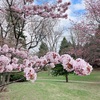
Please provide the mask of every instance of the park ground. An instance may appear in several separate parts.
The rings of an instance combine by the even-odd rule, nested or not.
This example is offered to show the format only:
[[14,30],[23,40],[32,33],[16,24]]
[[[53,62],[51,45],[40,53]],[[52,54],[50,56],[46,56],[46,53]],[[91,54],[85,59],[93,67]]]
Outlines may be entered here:
[[67,84],[65,81],[65,77],[63,76],[59,76],[55,77],[51,75],[50,74],[49,72],[45,71],[44,72],[40,72],[38,75],[38,79],[34,83],[28,82],[20,82],[8,85],[8,90],[9,91],[0,93],[0,100],[100,100],[100,71],[94,71],[88,76],[79,76],[71,74],[69,76],[69,81]]

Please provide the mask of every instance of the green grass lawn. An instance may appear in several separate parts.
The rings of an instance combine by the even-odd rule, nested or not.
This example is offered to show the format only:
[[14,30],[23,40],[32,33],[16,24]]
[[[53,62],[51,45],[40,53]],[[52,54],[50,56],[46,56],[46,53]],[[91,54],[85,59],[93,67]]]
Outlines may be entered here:
[[[69,82],[72,81],[82,81],[95,82],[100,82],[100,71],[93,71],[90,75],[84,76],[80,76],[73,74],[69,74]],[[38,75],[38,79],[43,79],[56,80],[54,79],[58,80],[62,80],[65,81],[65,77],[63,76],[56,76],[58,77],[50,75],[50,73],[45,71],[46,72],[40,72]]]
[[83,76],[78,76],[71,74],[69,76],[69,82],[67,83],[65,82],[65,78],[62,76],[54,77],[50,75],[48,75],[48,72],[41,72],[38,74],[38,78],[36,82],[34,83],[29,82],[17,83],[9,85],[8,88],[9,91],[8,92],[4,92],[0,93],[0,100],[100,100],[100,71],[94,71],[90,74],[92,75],[81,77]]

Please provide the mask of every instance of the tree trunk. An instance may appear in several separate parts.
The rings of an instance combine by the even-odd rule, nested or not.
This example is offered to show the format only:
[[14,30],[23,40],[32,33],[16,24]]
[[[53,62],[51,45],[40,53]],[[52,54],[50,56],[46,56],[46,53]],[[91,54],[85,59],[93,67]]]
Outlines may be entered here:
[[66,76],[66,82],[68,82],[68,74],[66,74],[65,78]]
[[9,83],[10,79],[10,73],[8,73],[7,78],[7,83]]
[[0,85],[4,85],[2,86],[0,86],[0,92],[7,90],[6,89],[5,85],[6,81],[6,73],[3,73],[0,77],[1,78],[1,82]]
[[0,86],[2,83],[2,79],[1,81],[2,75],[0,73]]
[[5,84],[6,78],[6,74],[4,73],[2,77],[2,85]]

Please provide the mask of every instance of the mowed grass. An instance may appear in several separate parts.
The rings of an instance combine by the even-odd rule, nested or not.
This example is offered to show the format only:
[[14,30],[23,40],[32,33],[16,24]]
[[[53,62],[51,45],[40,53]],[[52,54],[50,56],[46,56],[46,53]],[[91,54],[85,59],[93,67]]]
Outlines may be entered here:
[[7,92],[0,93],[0,100],[100,100],[100,71],[94,71],[88,76],[84,76],[84,77],[71,74],[69,76],[69,81],[67,84],[65,81],[65,77],[63,76],[54,77],[50,75],[48,75],[48,72],[42,72],[38,74],[38,78],[36,82],[34,83],[29,82],[17,83],[9,85],[8,88],[9,91]]
[[[75,74],[69,74],[68,79],[69,77],[69,82],[72,81],[82,81],[95,82],[100,82],[100,70],[98,71],[93,71],[90,75],[84,76],[79,76]],[[55,80],[55,79],[60,81],[61,80],[65,81],[65,77],[63,76],[56,76],[58,77],[50,75],[50,73],[45,71],[46,72],[40,72],[38,75],[38,79],[44,79]]]

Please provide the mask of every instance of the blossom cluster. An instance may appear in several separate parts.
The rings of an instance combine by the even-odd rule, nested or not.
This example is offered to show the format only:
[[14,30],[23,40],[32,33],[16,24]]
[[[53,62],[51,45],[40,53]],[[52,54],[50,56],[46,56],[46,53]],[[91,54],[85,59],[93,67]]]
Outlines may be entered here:
[[16,12],[20,14],[20,15],[23,14],[21,15],[25,14],[26,16],[33,15],[38,15],[42,17],[48,18],[52,17],[50,18],[67,18],[67,13],[66,12],[68,8],[68,7],[70,4],[70,2],[66,2],[62,3],[62,0],[57,0],[57,3],[53,4],[46,3],[46,4],[41,5],[37,5],[33,4],[33,1],[32,3],[33,0],[28,0],[25,2],[31,2],[29,3],[28,3],[21,5],[21,7],[17,5],[15,5],[11,6],[11,9]]
[[28,81],[29,79],[33,81],[32,82],[37,79],[36,78],[37,76],[35,70],[31,67],[33,66],[26,62],[30,61],[28,59],[29,54],[27,50],[23,49],[21,49],[9,48],[8,45],[5,44],[5,46],[4,44],[1,48],[0,46],[0,73],[10,72],[15,71],[23,71],[24,69],[25,76]]
[[62,68],[68,71],[66,72],[70,72],[74,71],[74,73],[76,73],[78,75],[84,76],[85,75],[89,75],[92,71],[93,69],[91,65],[84,60],[80,58],[77,58],[75,61],[70,55],[66,54],[60,56],[58,53],[52,52],[50,52],[48,53],[44,56],[48,59],[47,60],[50,64],[51,68],[54,68],[56,64],[60,64],[64,67]]
[[35,56],[29,55],[28,51],[24,50],[25,49],[21,50],[22,49],[9,48],[6,44],[1,47],[0,48],[0,73],[6,72],[10,72],[14,70],[24,71],[26,79],[29,80],[31,80],[33,82],[35,81],[37,77],[36,70],[40,69],[47,65],[51,66],[51,68],[54,68],[56,64],[60,64],[64,67],[62,68],[68,71],[66,72],[70,72],[74,71],[77,75],[88,75],[92,72],[92,68],[93,69],[91,65],[82,59],[81,58],[77,58],[75,61],[70,55],[66,54],[60,56],[58,53],[54,52],[49,52],[45,55],[42,57],[38,58],[38,56]]

